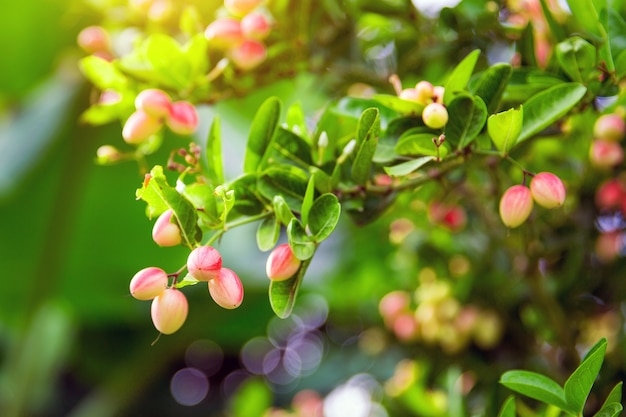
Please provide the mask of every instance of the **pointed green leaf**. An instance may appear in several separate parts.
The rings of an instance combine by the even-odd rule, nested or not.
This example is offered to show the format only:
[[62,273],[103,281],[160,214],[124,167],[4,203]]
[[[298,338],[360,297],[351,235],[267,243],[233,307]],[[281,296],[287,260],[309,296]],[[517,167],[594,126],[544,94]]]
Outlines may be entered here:
[[309,179],[304,197],[302,202],[301,215],[302,223],[306,225],[308,221],[309,212],[313,203],[315,194],[315,177],[311,176]]
[[501,377],[500,382],[501,384],[514,391],[529,397],[558,407],[566,411],[573,412],[572,407],[569,406],[565,398],[565,394],[561,386],[553,380],[543,375],[533,372],[521,370],[506,371]]
[[394,95],[376,94],[371,98],[386,107],[404,115],[418,115],[422,113],[424,105],[416,102],[400,98]]
[[90,55],[81,59],[79,64],[82,72],[95,86],[102,90],[111,89],[123,89],[126,87],[128,79],[113,63],[94,55]]
[[480,50],[477,49],[468,54],[454,69],[445,85],[444,100],[444,104],[447,105],[451,102],[455,94],[466,89],[466,87],[471,77],[480,54]]
[[551,7],[545,0],[540,0],[542,12],[549,27],[551,35],[558,41],[562,41],[565,37],[565,32],[562,24],[557,21],[554,16],[552,12]]
[[188,61],[183,52],[180,44],[173,38],[167,35],[160,33],[155,33],[146,38],[145,45],[146,57],[159,80],[158,81],[165,84],[169,87],[182,90],[188,87],[192,81],[191,76],[191,68]]
[[622,397],[622,388],[623,382],[619,382],[611,391],[607,397],[604,404],[608,404],[614,402],[621,403]]
[[[437,135],[430,133],[416,133],[418,134],[403,135],[398,141],[395,147],[395,152],[400,155],[420,155],[437,156],[437,148],[433,142],[433,138],[437,138]],[[448,145],[444,143],[443,145],[439,147],[439,156],[442,158],[446,156],[448,152]]]
[[256,113],[251,126],[244,158],[244,173],[251,173],[257,171],[260,163],[269,145],[278,124],[281,110],[281,101],[275,97],[271,97],[264,102]]
[[314,255],[316,248],[315,243],[311,241],[311,237],[308,236],[301,222],[297,219],[293,218],[287,227],[287,232],[288,242],[295,256],[302,261],[309,259]]
[[516,417],[516,411],[515,398],[512,394],[511,396],[507,397],[498,415],[498,417]]
[[493,113],[497,110],[505,90],[511,77],[512,72],[512,68],[510,64],[500,63],[490,67],[481,73],[476,80],[472,81],[470,85],[470,90],[473,94],[482,98],[486,106],[488,113]]
[[517,142],[521,142],[529,138],[551,124],[555,122],[565,115],[571,109],[579,103],[586,93],[586,89],[583,85],[576,83],[564,83],[549,88],[533,96],[524,103],[524,118],[521,132]]
[[206,164],[205,168],[207,177],[214,186],[220,185],[224,182],[223,165],[221,147],[221,137],[220,118],[215,117],[209,131],[206,146],[206,150],[204,153],[206,157]]
[[594,5],[592,0],[566,0],[572,13],[576,20],[585,30],[594,35],[600,37],[602,29],[599,23],[599,18],[598,13]]
[[356,155],[352,166],[351,175],[356,184],[360,185],[364,185],[369,177],[373,158],[378,142],[380,130],[380,123],[379,112],[377,108],[369,108],[363,112],[358,122],[356,138]]
[[258,182],[258,190],[260,194],[270,201],[272,201],[276,195],[281,195],[285,200],[291,210],[296,212],[300,212],[302,205],[304,195],[306,192],[308,181],[307,175],[299,169],[289,166],[274,166],[262,172]]
[[178,280],[174,287],[178,289],[189,286],[195,285],[201,282],[192,276],[192,275],[188,274],[181,280]]
[[622,404],[618,402],[613,402],[605,405],[593,416],[595,417],[616,417],[620,415],[623,410]]
[[259,166],[258,169],[261,170],[274,165],[283,163],[307,169],[312,164],[311,153],[311,148],[309,144],[300,137],[288,130],[278,126],[270,142]]
[[583,83],[587,80],[590,74],[596,68],[596,48],[590,43],[584,39],[578,36],[573,36],[556,45],[555,52],[556,57],[562,70],[574,81]]
[[601,339],[587,354],[583,361],[568,379],[564,386],[565,396],[568,403],[578,415],[582,412],[584,405],[594,382],[597,377],[604,359],[607,343],[606,339]]
[[306,141],[310,142],[306,120],[304,112],[300,103],[298,102],[293,104],[288,108],[286,117],[286,121],[288,129],[295,134]]
[[445,131],[446,141],[449,141],[452,146],[456,146],[461,149],[467,146],[473,141],[483,128],[487,119],[487,109],[484,102],[480,97],[464,93],[456,96],[450,103],[448,107],[450,118],[446,126]]
[[156,165],[147,176],[141,188],[137,190],[136,195],[137,199],[143,199],[148,205],[148,216],[151,218],[156,215],[160,214],[168,209],[172,210],[181,231],[182,242],[189,248],[193,248],[202,240],[202,232],[197,224],[198,219],[195,207],[174,188],[169,185],[161,167]]
[[522,129],[524,109],[521,105],[519,109],[514,109],[512,108],[506,111],[489,116],[487,125],[489,136],[496,147],[502,154],[506,155],[515,144]]
[[284,198],[280,195],[276,195],[273,200],[273,206],[275,214],[280,223],[287,226],[295,216],[287,204]]
[[287,318],[291,313],[295,304],[297,293],[307,268],[311,261],[311,258],[302,262],[298,270],[294,276],[286,280],[280,281],[271,281],[269,288],[270,305],[275,314],[280,318]]
[[309,221],[307,224],[316,242],[320,242],[326,239],[334,230],[339,220],[341,209],[341,205],[336,196],[331,193],[326,193],[317,198],[312,205],[309,216]]
[[394,166],[388,167],[382,167],[388,175],[395,176],[402,176],[410,174],[429,162],[435,160],[436,158],[432,156],[424,156],[404,162]]
[[240,176],[229,185],[229,189],[234,191],[235,197],[235,203],[233,207],[233,210],[240,214],[250,216],[262,213],[265,209],[262,196],[259,193],[257,185],[258,181],[258,176],[254,174],[245,174],[247,175]]
[[273,215],[262,220],[259,224],[256,234],[257,245],[259,249],[264,252],[270,250],[275,247],[280,235],[280,224],[275,216]]

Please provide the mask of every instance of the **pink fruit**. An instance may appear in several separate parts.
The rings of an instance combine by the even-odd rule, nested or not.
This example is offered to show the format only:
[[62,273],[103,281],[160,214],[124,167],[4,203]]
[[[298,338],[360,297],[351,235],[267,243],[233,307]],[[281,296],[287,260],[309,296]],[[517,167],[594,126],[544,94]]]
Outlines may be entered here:
[[609,210],[617,208],[621,206],[623,201],[626,200],[626,189],[619,179],[609,179],[600,185],[596,192],[595,201],[597,207],[602,210]]
[[265,39],[269,34],[271,30],[271,25],[266,15],[259,12],[251,12],[243,17],[241,21],[241,30],[245,38],[261,40]]
[[294,254],[289,244],[280,244],[270,254],[267,260],[266,267],[266,272],[269,279],[275,281],[281,281],[292,277],[298,270],[301,264],[301,262]]
[[156,221],[153,228],[152,233],[153,240],[160,246],[168,247],[177,245],[181,243],[181,234],[180,229],[175,219],[172,222],[173,210],[167,210],[161,214]]
[[218,276],[222,266],[222,259],[220,253],[215,248],[208,246],[201,246],[194,249],[189,255],[187,261],[187,267],[189,274],[199,281],[210,281]]
[[169,95],[160,89],[147,89],[140,92],[135,99],[135,106],[137,110],[142,110],[147,114],[154,117],[159,118],[165,117],[169,114],[171,102]]
[[433,129],[439,129],[445,126],[448,121],[448,114],[447,110],[443,104],[439,103],[429,103],[424,109],[422,113],[422,118],[425,125]]
[[190,135],[197,129],[198,123],[198,118],[196,110],[194,106],[188,102],[184,101],[180,101],[171,103],[169,115],[166,121],[168,127],[175,133],[182,135]]
[[265,0],[224,0],[224,6],[230,13],[241,16],[246,14],[252,11],[261,5]]
[[599,117],[594,124],[594,135],[595,139],[617,142],[622,140],[626,131],[626,124],[622,118],[618,115],[613,113],[614,114],[606,114]]
[[244,39],[240,21],[236,19],[226,17],[217,19],[207,26],[204,34],[210,45],[225,49],[234,47],[240,44]]
[[186,298],[180,290],[174,288],[170,288],[165,290],[162,294],[153,299],[151,307],[151,318],[156,329],[163,334],[171,334],[179,330],[186,320],[188,313],[188,303]]
[[227,268],[222,268],[217,277],[209,281],[208,286],[209,292],[214,301],[220,306],[226,309],[234,309],[242,304],[244,293],[243,286],[239,278],[234,271]]
[[138,144],[143,142],[153,135],[157,133],[163,124],[158,119],[151,116],[141,110],[137,110],[129,117],[124,125],[122,132],[122,136],[125,141],[130,144]]
[[229,51],[228,56],[237,67],[244,70],[250,70],[262,63],[266,59],[267,53],[265,46],[259,41],[251,39],[246,40],[238,46]]
[[426,81],[421,81],[416,84],[415,89],[417,93],[417,98],[419,103],[427,104],[431,102],[433,98],[434,94],[434,87],[430,82]]
[[403,89],[400,93],[398,97],[404,100],[415,102],[419,102],[419,96],[418,91],[414,88],[405,88],[407,89]]
[[85,51],[89,53],[104,52],[108,52],[110,48],[110,39],[107,31],[99,26],[90,26],[85,28],[78,34],[77,41],[78,45]]
[[148,267],[137,272],[130,281],[130,292],[133,297],[139,300],[149,300],[161,294],[166,290],[168,283],[168,277],[164,270],[156,267]]
[[514,228],[522,224],[529,216],[533,207],[533,199],[529,188],[523,185],[515,185],[506,190],[501,198],[499,206],[500,217],[505,225],[511,228]]
[[590,163],[597,168],[606,169],[614,167],[620,164],[624,158],[624,153],[620,143],[602,140],[594,140],[591,145],[590,150]]
[[565,200],[566,195],[566,191],[563,183],[558,176],[548,172],[541,172],[533,177],[530,183],[530,188],[532,196],[535,202],[541,206],[549,209],[562,206]]
[[405,291],[397,290],[386,294],[380,301],[378,306],[380,315],[382,316],[386,324],[391,327],[393,326],[393,322],[401,313],[409,311],[410,303],[410,294]]

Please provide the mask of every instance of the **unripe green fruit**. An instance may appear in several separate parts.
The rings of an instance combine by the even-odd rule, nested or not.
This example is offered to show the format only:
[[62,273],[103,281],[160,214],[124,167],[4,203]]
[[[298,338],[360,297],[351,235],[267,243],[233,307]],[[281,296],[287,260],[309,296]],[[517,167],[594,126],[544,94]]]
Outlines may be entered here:
[[181,234],[180,229],[176,221],[172,222],[173,210],[167,210],[162,213],[156,221],[153,228],[152,233],[153,240],[160,246],[167,247],[177,245],[181,243]]
[[529,188],[522,185],[515,185],[506,190],[501,199],[499,207],[500,216],[504,224],[510,228],[514,228],[522,224],[529,216],[533,207],[533,199]]
[[140,92],[135,99],[135,106],[137,110],[142,110],[149,115],[158,118],[166,117],[170,111],[171,100],[168,94],[161,90],[157,89],[148,89]]
[[549,209],[562,206],[566,197],[566,191],[562,181],[554,174],[547,172],[542,172],[533,177],[530,183],[530,188],[532,196],[535,202],[541,206]]
[[448,114],[447,110],[443,104],[437,103],[429,103],[424,109],[422,113],[422,118],[425,125],[433,129],[439,129],[443,127],[447,124],[448,120]]
[[227,268],[222,268],[219,272],[218,276],[208,282],[208,286],[209,292],[214,301],[220,306],[226,309],[234,309],[242,304],[244,293],[243,286],[239,278],[234,271]]
[[595,139],[610,141],[621,141],[624,137],[626,130],[626,124],[620,116],[616,114],[606,114],[599,117],[594,124],[594,135]]
[[224,17],[226,18],[219,18],[208,25],[204,33],[206,38],[211,46],[215,46],[219,48],[225,49],[234,47],[240,44],[244,39],[240,21],[236,19]]
[[280,244],[270,254],[266,263],[266,272],[269,279],[275,281],[281,281],[292,277],[298,270],[301,264],[301,262],[294,254],[289,244]]
[[184,101],[179,101],[171,104],[168,118],[166,120],[167,126],[175,133],[182,135],[190,135],[197,129],[198,123],[198,118],[196,110],[194,106],[188,102]]
[[156,267],[149,267],[141,270],[136,273],[131,280],[129,288],[132,296],[139,300],[150,300],[161,294],[166,290],[168,282],[168,277],[164,270]]
[[620,164],[624,158],[624,152],[621,146],[618,142],[614,142],[601,140],[594,140],[591,145],[590,150],[590,163],[597,168],[604,169],[610,169]]
[[262,40],[266,38],[269,34],[271,30],[271,26],[269,21],[267,17],[262,13],[258,12],[251,12],[243,17],[241,21],[241,30],[245,38],[252,39]]
[[267,51],[264,45],[259,41],[252,39],[247,39],[238,46],[232,49],[228,52],[228,56],[237,67],[244,70],[250,70],[261,64],[266,59]]
[[189,274],[199,281],[209,281],[217,277],[222,267],[222,258],[219,252],[215,248],[208,246],[202,246],[194,249],[189,255],[187,261],[187,267]]
[[156,329],[163,334],[171,334],[180,329],[186,320],[188,313],[188,303],[186,298],[180,290],[174,288],[170,288],[165,290],[162,294],[154,298],[151,305],[151,318]]
[[127,120],[122,131],[122,136],[125,141],[130,144],[140,144],[159,131],[162,125],[162,124],[158,119],[151,116],[141,110],[136,110]]

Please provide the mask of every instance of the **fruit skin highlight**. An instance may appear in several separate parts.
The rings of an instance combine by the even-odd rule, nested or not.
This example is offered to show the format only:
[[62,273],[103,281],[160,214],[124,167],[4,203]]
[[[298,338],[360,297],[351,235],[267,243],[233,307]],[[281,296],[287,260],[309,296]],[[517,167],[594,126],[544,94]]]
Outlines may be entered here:
[[187,261],[187,267],[189,274],[199,281],[209,281],[219,276],[222,265],[222,258],[219,252],[215,248],[208,246],[202,246],[194,249],[189,255]]
[[166,290],[168,282],[168,277],[165,271],[160,268],[154,267],[149,267],[141,270],[136,273],[131,280],[129,288],[131,295],[138,300],[150,300],[161,294]]
[[170,112],[170,107],[172,103],[170,96],[160,89],[147,89],[140,92],[135,99],[135,105],[136,109],[144,111],[147,114],[153,117],[159,118],[163,118],[168,116]]
[[239,307],[243,301],[244,291],[243,286],[239,278],[235,272],[227,268],[222,268],[217,277],[209,281],[208,286],[209,293],[215,302],[220,306],[226,309],[233,309]]
[[173,333],[180,329],[186,320],[188,313],[188,303],[184,294],[176,288],[168,288],[160,295],[153,299],[151,307],[151,316],[154,326],[160,333],[168,335]]
[[294,254],[289,244],[280,244],[270,254],[267,260],[266,267],[266,273],[269,279],[273,281],[280,281],[285,280],[293,276],[298,270],[301,264],[301,262]]
[[172,221],[173,211],[170,209],[162,213],[155,222],[152,232],[152,238],[159,246],[166,247],[178,245],[182,241],[180,229],[177,223]]
[[507,189],[500,200],[499,211],[502,222],[508,227],[513,228],[517,227],[523,223],[529,216],[533,207],[533,201],[530,189],[523,185],[516,185]]
[[422,118],[426,126],[427,126],[433,129],[439,129],[443,127],[447,124],[448,120],[448,112],[443,104],[434,102],[427,105],[424,109],[422,113]]
[[530,182],[530,188],[532,196],[535,202],[541,206],[550,209],[562,206],[566,197],[566,193],[565,186],[558,176],[548,172],[542,172],[535,175]]
[[184,101],[178,101],[171,104],[169,114],[166,120],[167,126],[175,133],[182,135],[190,135],[197,129],[198,123],[198,116],[195,108],[191,103]]

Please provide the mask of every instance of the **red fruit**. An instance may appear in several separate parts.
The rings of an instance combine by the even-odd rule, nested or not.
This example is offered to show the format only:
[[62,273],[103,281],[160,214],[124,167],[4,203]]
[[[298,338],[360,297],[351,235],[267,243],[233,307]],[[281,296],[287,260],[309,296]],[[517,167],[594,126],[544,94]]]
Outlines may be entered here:
[[210,44],[219,48],[225,49],[234,47],[240,44],[244,39],[240,21],[232,18],[219,18],[208,25],[205,31],[205,37],[209,42]]
[[251,12],[242,18],[241,23],[241,30],[245,38],[261,40],[265,39],[269,34],[271,30],[271,25],[266,15],[259,12]]
[[140,92],[135,99],[135,106],[137,110],[142,110],[147,114],[154,117],[159,118],[165,117],[169,114],[171,102],[169,95],[163,91],[158,89],[148,89]]
[[152,233],[153,240],[160,246],[164,246],[164,247],[177,245],[181,243],[181,232],[176,220],[172,221],[173,214],[172,210],[167,210],[162,213],[156,221],[153,228]]
[[301,262],[294,254],[289,244],[280,244],[270,254],[267,260],[266,267],[266,272],[269,279],[275,281],[281,281],[292,277],[298,270],[301,264]]
[[620,143],[601,140],[594,140],[591,145],[590,152],[590,160],[593,165],[598,168],[611,168],[620,164],[624,158],[624,153]]
[[566,190],[560,178],[553,174],[548,172],[542,172],[533,177],[530,183],[530,188],[532,196],[536,203],[544,207],[549,209],[561,206],[564,203],[566,195]]
[[184,101],[180,101],[171,103],[169,115],[166,121],[168,127],[175,133],[182,135],[190,135],[197,129],[198,123],[198,118],[196,110],[194,106],[188,102]]
[[433,129],[439,129],[443,127],[447,124],[448,120],[448,113],[446,108],[443,104],[439,103],[429,103],[424,109],[422,113],[422,118],[425,125]]
[[174,288],[168,288],[161,294],[153,299],[151,307],[151,317],[154,325],[158,331],[164,334],[171,334],[177,331],[185,322],[188,312],[188,303],[186,298],[182,292]]
[[626,131],[626,124],[620,116],[616,114],[606,114],[599,117],[594,124],[594,137],[599,140],[612,141],[621,141],[623,138]]
[[393,322],[401,313],[409,311],[410,301],[410,294],[405,291],[396,290],[387,294],[380,300],[378,308],[379,308],[379,312],[388,326],[393,326]]
[[234,309],[241,305],[243,300],[244,292],[242,284],[235,272],[227,268],[222,268],[217,277],[209,281],[208,288],[211,296],[218,305],[226,309]]
[[453,232],[459,231],[463,229],[467,223],[467,219],[465,211],[462,207],[454,205],[450,205],[437,201],[433,201],[428,208],[428,214],[431,221],[435,224],[441,225]]
[[132,296],[139,300],[150,300],[161,294],[166,290],[168,282],[168,277],[164,270],[156,267],[149,267],[141,270],[136,273],[131,280],[129,288]]
[[85,28],[78,34],[77,41],[78,45],[85,51],[89,53],[104,52],[108,52],[110,49],[110,39],[107,31],[99,26],[90,26]]
[[208,246],[202,246],[194,249],[189,255],[187,261],[187,267],[189,274],[199,281],[209,281],[215,278],[219,275],[222,265],[222,258],[219,252],[215,248]]
[[123,128],[122,133],[123,139],[130,144],[139,144],[158,132],[162,125],[162,124],[158,119],[151,116],[141,110],[137,110],[128,118]]
[[623,184],[617,179],[609,179],[600,185],[596,192],[595,199],[596,206],[601,210],[609,210],[617,208],[621,206],[624,200],[626,200],[626,190]]
[[505,191],[500,201],[499,208],[500,216],[504,224],[510,228],[514,228],[522,224],[529,216],[533,207],[533,199],[529,188],[523,185],[515,185]]
[[249,70],[259,65],[266,59],[267,53],[265,46],[261,42],[251,39],[246,40],[238,46],[230,50],[228,54],[229,57],[238,68],[245,70]]

